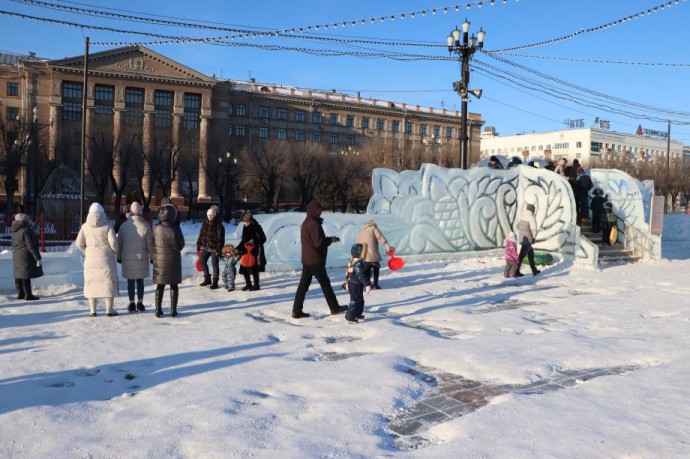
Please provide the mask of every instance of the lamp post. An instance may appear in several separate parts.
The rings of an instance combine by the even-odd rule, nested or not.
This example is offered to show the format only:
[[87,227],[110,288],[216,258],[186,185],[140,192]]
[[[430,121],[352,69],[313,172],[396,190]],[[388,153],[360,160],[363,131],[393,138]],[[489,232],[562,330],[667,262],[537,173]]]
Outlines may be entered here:
[[457,81],[453,83],[453,89],[460,95],[462,103],[461,120],[460,151],[460,166],[463,170],[468,168],[469,153],[468,144],[468,121],[467,112],[468,96],[471,92],[478,100],[481,96],[482,90],[475,90],[469,89],[470,77],[469,62],[477,49],[482,49],[485,36],[485,32],[480,28],[476,37],[473,35],[469,38],[469,32],[470,22],[467,19],[461,24],[462,32],[456,28],[450,34],[447,38],[448,52],[457,54],[461,65],[461,80]]

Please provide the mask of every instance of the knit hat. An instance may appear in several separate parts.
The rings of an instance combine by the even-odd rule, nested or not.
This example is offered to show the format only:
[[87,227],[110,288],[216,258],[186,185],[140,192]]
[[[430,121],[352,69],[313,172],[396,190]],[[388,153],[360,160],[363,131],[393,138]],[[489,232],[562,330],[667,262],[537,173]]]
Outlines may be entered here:
[[207,212],[207,216],[212,217],[210,216],[215,217],[217,214],[217,209],[213,207],[210,207]]
[[29,216],[26,214],[20,212],[15,215],[15,221],[18,221],[29,222]]
[[249,222],[251,221],[253,216],[252,215],[250,212],[246,212],[242,215],[241,220],[243,222]]
[[139,215],[139,217],[142,213],[142,210],[141,205],[137,202],[136,201],[131,204],[129,211],[131,215]]
[[103,214],[105,213],[103,207],[98,203],[92,203],[90,207],[88,213],[94,213]]

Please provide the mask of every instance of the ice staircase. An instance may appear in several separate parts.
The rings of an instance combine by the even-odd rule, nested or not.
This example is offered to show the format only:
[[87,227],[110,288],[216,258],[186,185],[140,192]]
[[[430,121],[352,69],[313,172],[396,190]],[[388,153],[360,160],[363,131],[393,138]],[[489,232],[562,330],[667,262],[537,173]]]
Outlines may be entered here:
[[593,232],[589,221],[580,225],[581,232],[581,236],[585,237],[599,248],[598,263],[600,267],[604,267],[608,265],[612,265],[635,262],[641,258],[633,254],[632,250],[626,249],[621,242],[617,242],[613,246],[609,245],[608,241],[604,242],[602,239],[602,232]]

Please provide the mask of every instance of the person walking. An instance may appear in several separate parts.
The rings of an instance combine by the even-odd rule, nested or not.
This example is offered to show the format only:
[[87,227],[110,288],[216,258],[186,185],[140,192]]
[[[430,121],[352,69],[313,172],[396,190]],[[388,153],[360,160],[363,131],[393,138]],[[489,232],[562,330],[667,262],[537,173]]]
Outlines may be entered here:
[[178,210],[172,205],[166,205],[159,208],[158,213],[158,223],[153,227],[152,244],[153,281],[156,285],[155,300],[155,316],[158,318],[163,316],[162,305],[162,298],[164,293],[165,285],[170,285],[170,315],[175,318],[178,314],[177,310],[179,295],[178,285],[182,280],[182,257],[181,252],[185,244],[184,236],[179,226],[176,222]]
[[293,304],[292,313],[292,318],[301,318],[310,317],[310,314],[303,312],[303,305],[306,293],[309,289],[313,276],[318,280],[332,315],[345,312],[349,307],[339,305],[326,270],[326,263],[328,248],[331,244],[340,240],[337,236],[326,237],[322,225],[324,220],[320,217],[324,209],[317,201],[311,201],[306,208],[306,217],[301,226],[300,234],[301,244],[301,262],[303,266],[301,276]]
[[37,236],[31,228],[30,223],[30,218],[27,214],[21,213],[16,214],[11,228],[12,232],[11,239],[12,243],[14,275],[18,301],[22,299],[28,301],[37,300],[40,298],[32,294],[31,279],[43,276],[43,272]]
[[[241,241],[238,245],[238,250],[240,254],[246,253],[247,249],[246,244],[251,244],[252,248],[252,255],[254,255],[256,261],[253,266],[245,266],[240,263],[239,273],[243,275],[245,280],[245,287],[241,290],[260,290],[259,277],[259,273],[265,271],[265,267],[267,263],[264,250],[264,244],[266,241],[266,236],[261,226],[253,217],[251,213],[245,212],[241,218],[243,226]],[[250,276],[253,278],[253,285]]]
[[[127,289],[129,300],[128,313],[146,311],[143,303],[144,291],[144,279],[150,276],[149,262],[153,253],[152,240],[152,235],[148,224],[142,216],[142,206],[136,201],[130,205],[129,217],[120,227],[117,237],[118,242],[117,253],[117,260],[122,266],[122,275],[127,281]],[[136,290],[137,303],[135,305],[135,286]]]
[[[217,207],[213,206],[207,211],[207,217],[203,222],[197,242],[197,252],[201,252],[200,258],[204,277],[204,281],[199,286],[210,286],[211,289],[217,289],[219,278],[219,261],[222,254],[222,249],[225,244],[225,230],[223,225],[221,219],[217,218],[218,212]],[[213,279],[209,273],[208,262],[209,258],[211,259]]]
[[518,238],[521,244],[519,255],[518,268],[516,273],[517,277],[522,277],[523,275],[520,271],[521,264],[525,256],[527,256],[532,272],[534,276],[541,272],[535,265],[534,256],[534,251],[532,245],[536,239],[537,229],[536,220],[534,215],[535,207],[533,204],[527,204],[517,224]]
[[106,315],[111,317],[119,315],[114,308],[114,297],[118,295],[119,289],[116,260],[117,246],[117,240],[114,230],[109,224],[108,219],[102,206],[98,203],[94,203],[90,206],[85,222],[81,227],[75,242],[78,249],[84,253],[84,296],[88,299],[90,311],[90,317],[97,317],[97,298],[105,298]]
[[382,260],[378,245],[380,243],[384,245],[386,252],[390,252],[391,248],[387,240],[376,224],[372,219],[365,223],[362,231],[359,235],[356,242],[366,244],[367,249],[365,252],[364,262],[367,276],[370,280],[373,276],[372,289],[380,289],[379,282],[379,278],[380,264]]

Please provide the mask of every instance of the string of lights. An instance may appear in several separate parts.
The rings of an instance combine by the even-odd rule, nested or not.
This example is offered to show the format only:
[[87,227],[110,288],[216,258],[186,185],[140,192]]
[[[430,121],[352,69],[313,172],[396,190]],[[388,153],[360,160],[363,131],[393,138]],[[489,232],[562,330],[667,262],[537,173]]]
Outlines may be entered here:
[[556,78],[549,75],[544,74],[533,69],[516,63],[499,56],[487,53],[486,55],[507,65],[512,66],[546,79],[574,90],[580,91],[592,96],[603,98],[626,106],[633,106],[642,109],[677,116],[690,116],[690,112],[679,111],[667,109],[659,108],[608,95],[579,86]]
[[[429,14],[434,15],[438,13],[445,14],[451,11],[469,10],[473,7],[481,8],[486,4],[492,6],[496,3],[506,4],[508,0],[476,0],[463,3],[404,12],[372,17],[353,19],[349,19],[319,24],[261,31],[253,31],[187,22],[156,19],[149,17],[136,16],[78,7],[64,5],[35,0],[10,0],[16,3],[26,4],[42,8],[57,10],[78,14],[114,19],[177,27],[186,27],[227,32],[241,34],[231,38],[248,38],[257,34],[261,36],[271,36],[304,32],[343,28],[389,21],[411,19]],[[520,0],[515,0],[516,4]]]
[[506,53],[502,56],[506,56],[540,60],[548,60],[583,63],[592,64],[617,65],[663,67],[690,67],[690,63],[670,63],[648,62],[626,61],[602,60],[579,58],[528,55],[516,53]]
[[[484,52],[492,54],[497,54],[523,50],[533,48],[550,45],[569,40],[586,33],[598,32],[627,22],[642,18],[658,12],[670,9],[673,4],[679,4],[681,0],[670,0],[661,4],[643,11],[618,19],[599,26],[587,28],[583,28],[573,33],[560,37],[531,44],[514,47],[495,50],[485,50]],[[685,3],[687,0],[683,0]]]

